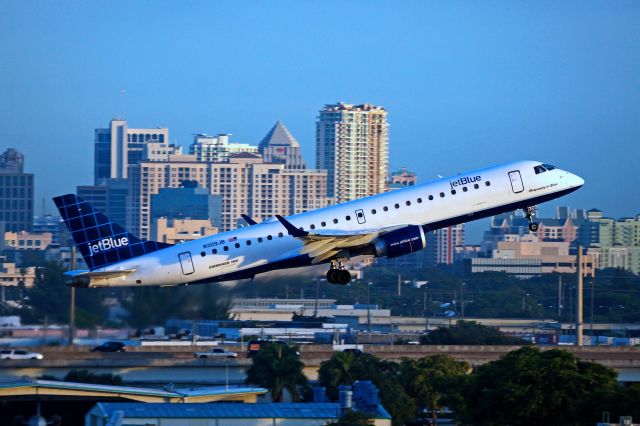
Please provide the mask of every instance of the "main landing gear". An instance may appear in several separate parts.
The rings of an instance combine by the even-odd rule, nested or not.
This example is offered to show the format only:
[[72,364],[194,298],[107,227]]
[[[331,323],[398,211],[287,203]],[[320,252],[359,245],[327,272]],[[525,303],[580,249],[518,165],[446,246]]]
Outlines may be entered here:
[[345,269],[341,261],[332,259],[330,269],[326,274],[326,278],[329,283],[334,284],[345,285],[349,283],[351,279],[351,275],[349,271]]
[[522,209],[525,215],[525,217],[529,223],[528,227],[531,232],[535,232],[539,229],[539,224],[535,222],[533,222],[533,219],[537,212],[538,208],[537,206],[528,206]]

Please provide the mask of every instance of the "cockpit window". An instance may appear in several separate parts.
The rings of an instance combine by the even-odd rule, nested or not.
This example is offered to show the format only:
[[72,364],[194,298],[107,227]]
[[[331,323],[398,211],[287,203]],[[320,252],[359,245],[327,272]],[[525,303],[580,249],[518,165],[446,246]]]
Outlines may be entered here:
[[534,167],[534,170],[536,174],[544,173],[547,170],[541,165],[539,165]]
[[549,171],[552,170],[556,169],[556,167],[552,165],[548,164],[543,164],[543,166],[545,169]]

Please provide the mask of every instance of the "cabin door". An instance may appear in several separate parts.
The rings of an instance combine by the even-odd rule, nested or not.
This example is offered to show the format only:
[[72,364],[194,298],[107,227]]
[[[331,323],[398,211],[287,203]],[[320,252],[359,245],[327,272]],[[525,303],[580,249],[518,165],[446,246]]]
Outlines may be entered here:
[[365,215],[363,210],[361,209],[359,209],[355,211],[356,216],[358,224],[364,224],[366,221]]
[[510,180],[512,189],[514,193],[519,193],[524,191],[524,187],[523,184],[519,170],[508,172]]
[[179,254],[179,258],[183,274],[188,275],[194,273],[194,268],[190,252],[184,252]]

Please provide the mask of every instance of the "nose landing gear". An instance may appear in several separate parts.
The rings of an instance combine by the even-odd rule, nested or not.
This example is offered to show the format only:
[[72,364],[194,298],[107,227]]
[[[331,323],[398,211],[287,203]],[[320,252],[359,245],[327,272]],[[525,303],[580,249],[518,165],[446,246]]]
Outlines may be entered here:
[[327,281],[332,284],[345,285],[349,283],[351,279],[351,275],[349,271],[345,269],[341,261],[337,260],[332,260],[330,268],[326,275]]
[[525,217],[529,223],[528,227],[531,232],[535,232],[539,229],[539,224],[535,222],[533,222],[533,218],[534,218],[537,212],[538,208],[537,206],[528,206],[522,209],[525,215]]

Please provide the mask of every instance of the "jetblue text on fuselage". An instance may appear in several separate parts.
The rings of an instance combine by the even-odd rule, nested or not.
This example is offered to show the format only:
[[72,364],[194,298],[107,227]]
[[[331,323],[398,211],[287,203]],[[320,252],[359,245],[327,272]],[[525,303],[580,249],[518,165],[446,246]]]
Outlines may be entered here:
[[451,189],[454,189],[455,187],[468,184],[481,181],[481,176],[477,176],[463,177],[453,181],[448,182],[450,183]]
[[98,241],[97,243],[92,244],[88,244],[91,255],[107,250],[128,245],[129,242],[127,237],[116,238],[110,237]]

